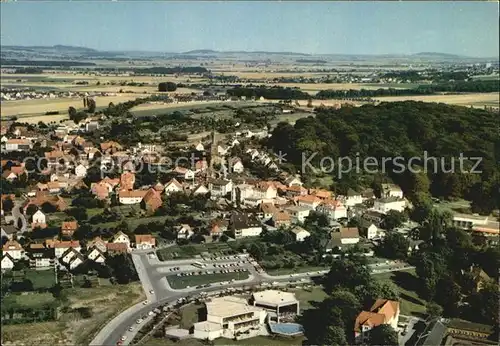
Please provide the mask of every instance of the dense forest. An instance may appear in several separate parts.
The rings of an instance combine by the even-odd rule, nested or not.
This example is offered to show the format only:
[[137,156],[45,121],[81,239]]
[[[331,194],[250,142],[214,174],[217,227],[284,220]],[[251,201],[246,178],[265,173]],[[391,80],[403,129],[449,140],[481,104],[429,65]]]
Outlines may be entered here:
[[[464,198],[472,200],[473,211],[487,213],[496,208],[496,203],[500,200],[499,191],[499,169],[496,165],[499,147],[498,134],[498,115],[481,110],[441,104],[408,101],[393,103],[383,103],[377,106],[347,107],[338,110],[323,108],[317,109],[317,116],[299,119],[293,126],[288,123],[279,123],[267,144],[276,151],[287,153],[286,159],[300,169],[303,161],[302,154],[308,157],[312,153],[318,153],[311,162],[314,167],[319,167],[321,158],[326,157],[350,157],[354,160],[358,153],[361,161],[367,157],[377,158],[380,169],[382,158],[403,157],[406,164],[411,157],[421,158],[411,163],[422,167],[425,157],[436,157],[438,161],[428,160],[427,174],[417,174],[406,171],[402,172],[390,161],[385,164],[386,171],[375,175],[352,172],[344,175],[340,181],[336,181],[337,189],[358,188],[365,184],[371,185],[374,179],[385,179],[390,178],[401,186],[409,197],[431,192],[435,197],[452,198]],[[472,170],[475,160],[464,160],[462,173],[459,162],[460,154],[464,157],[482,157],[481,161],[474,171],[481,171],[481,174],[463,173]],[[448,174],[453,164],[455,174]],[[306,176],[313,173],[307,171]]]
[[495,92],[500,92],[500,81],[478,81],[456,82],[426,85],[422,85],[412,89],[405,89],[383,88],[372,90],[360,89],[362,90],[323,90],[317,93],[315,97],[319,99],[348,98],[373,97],[388,96],[400,96],[423,95],[430,95],[442,92],[474,92],[478,93]]

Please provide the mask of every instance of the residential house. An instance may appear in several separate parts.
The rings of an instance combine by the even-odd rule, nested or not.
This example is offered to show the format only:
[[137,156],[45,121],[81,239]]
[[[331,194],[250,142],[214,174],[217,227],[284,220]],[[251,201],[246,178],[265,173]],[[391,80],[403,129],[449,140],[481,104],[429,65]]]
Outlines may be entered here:
[[173,171],[176,175],[179,178],[185,180],[190,180],[194,179],[195,175],[195,172],[190,169],[183,167],[177,166]]
[[47,226],[46,221],[46,217],[44,213],[40,210],[37,210],[32,216],[32,222],[31,226],[33,229],[37,227],[42,228],[46,228]]
[[244,167],[240,158],[236,157],[230,159],[230,171],[234,172],[235,173],[243,173],[244,171]]
[[144,197],[148,192],[148,190],[134,190],[130,191],[126,190],[122,190],[118,192],[119,203],[124,204],[140,204]]
[[29,262],[30,268],[37,269],[45,269],[49,268],[54,267],[55,262],[54,255],[54,248],[47,248],[44,244],[36,243],[32,243],[27,250],[27,255]]
[[122,243],[126,244],[127,248],[127,250],[130,250],[130,240],[128,236],[124,233],[122,231],[119,231],[112,237],[111,242],[112,243]]
[[276,214],[278,211],[274,204],[270,203],[261,203],[260,206],[260,210],[262,217],[262,219],[266,221],[272,218],[274,214]]
[[486,284],[490,283],[494,283],[494,280],[481,268],[477,266],[471,266],[470,271],[472,275],[473,280],[474,284],[474,289],[477,293],[478,292],[482,290]]
[[299,206],[292,206],[288,207],[285,209],[287,213],[291,216],[291,219],[292,223],[302,223],[304,222],[306,217],[308,217],[311,211],[311,208],[306,206],[302,206],[298,205]]
[[153,186],[153,189],[161,194],[161,192],[162,194],[165,188],[165,186],[159,182]]
[[156,244],[156,239],[150,234],[144,234],[142,235],[135,235],[135,247],[138,249],[146,250],[147,249],[151,249],[155,248]]
[[124,150],[123,149],[123,147],[118,143],[114,141],[110,141],[102,143],[100,145],[101,152],[107,154],[112,154],[118,151]]
[[54,254],[56,258],[60,258],[64,252],[70,248],[73,248],[78,251],[81,251],[81,247],[79,242],[77,241],[62,241],[50,239],[46,239],[48,240],[45,240],[45,244],[46,248],[53,249],[54,249]]
[[210,235],[215,236],[219,236],[223,234],[228,228],[228,222],[225,220],[220,219],[216,219],[211,222],[209,229]]
[[403,212],[406,206],[406,202],[405,200],[398,197],[397,197],[391,196],[393,197],[388,197],[380,199],[376,199],[374,202],[373,210],[377,211],[384,214],[392,210],[400,212]]
[[15,240],[9,240],[4,244],[2,248],[2,252],[5,254],[9,254],[11,258],[15,261],[22,259],[24,256],[24,250],[19,243]]
[[361,218],[359,227],[361,233],[365,238],[370,240],[377,237],[378,233],[378,229],[376,225],[374,223],[364,219],[362,219]]
[[121,254],[125,254],[129,252],[129,248],[128,248],[126,243],[106,243],[107,251],[108,254],[110,255]]
[[75,167],[75,175],[78,177],[85,177],[87,174],[87,167],[82,164],[80,164]]
[[303,184],[300,179],[300,178],[293,176],[289,176],[285,181],[285,185],[289,186],[287,187],[298,186],[302,186]]
[[362,311],[357,317],[355,321],[354,332],[356,341],[361,342],[365,341],[369,335],[370,330],[380,325],[384,324],[389,325],[396,331],[400,313],[400,303],[397,301],[393,301],[385,299],[377,299],[370,309],[369,311]]
[[230,217],[229,226],[231,231],[235,233],[236,238],[251,236],[258,236],[262,231],[262,225],[260,221],[256,218],[254,214],[250,214],[238,212],[233,212]]
[[48,203],[55,207],[57,210],[62,211],[67,210],[68,206],[64,199],[59,196],[52,196],[42,192],[37,192],[34,198],[30,198],[23,206],[23,213],[26,214],[26,210],[30,205],[34,205],[41,208],[44,203]]
[[322,200],[325,200],[332,199],[332,192],[327,190],[317,189],[309,189],[309,195],[315,196],[316,197]]
[[195,164],[195,173],[199,173],[204,171],[208,168],[208,164],[206,160],[202,159],[204,160],[197,161]]
[[273,199],[277,197],[277,189],[273,182],[263,181],[262,181],[255,184],[254,189],[254,195],[256,198],[267,199]]
[[204,145],[200,142],[198,142],[195,147],[195,150],[200,151],[204,151],[205,149]]
[[357,204],[361,204],[363,202],[363,198],[361,193],[349,188],[346,195],[341,198],[340,198],[343,202],[345,206],[350,207],[351,207]]
[[225,196],[232,191],[232,181],[230,180],[218,179],[209,179],[209,187],[208,187],[212,197],[221,197]]
[[120,189],[123,190],[132,190],[134,189],[135,179],[135,174],[132,172],[127,171],[127,172],[122,173],[120,177]]
[[275,227],[287,227],[291,225],[292,219],[289,213],[285,211],[279,211],[274,214],[272,218],[272,222]]
[[191,193],[194,195],[205,195],[210,192],[209,189],[202,184],[200,184],[193,188]]
[[107,242],[102,239],[98,236],[88,242],[87,247],[88,248],[96,248],[101,251],[99,252],[105,253],[107,250],[106,244]]
[[13,181],[17,179],[18,179],[18,175],[13,172],[10,170],[4,170],[2,173],[2,177],[8,181],[12,182]]
[[30,140],[26,139],[8,139],[5,143],[5,150],[6,152],[17,151],[27,151],[31,149],[32,147],[32,143]]
[[404,197],[403,192],[399,186],[392,184],[382,184],[382,198],[386,198],[393,197],[401,199]]
[[9,270],[13,269],[15,262],[14,260],[9,253],[4,253],[2,257],[0,267],[2,271]]
[[295,241],[300,242],[304,241],[305,239],[306,238],[310,236],[310,233],[306,230],[303,228],[299,226],[294,226],[290,231],[294,236],[295,237]]
[[90,250],[87,255],[87,258],[97,263],[104,263],[106,259],[105,254],[107,250],[106,244],[104,242],[104,245],[105,251],[100,250],[98,247],[89,247]]
[[301,186],[298,185],[294,185],[290,187],[287,187],[286,191],[286,195],[289,197],[307,196],[308,191],[307,189]]
[[343,204],[338,200],[328,199],[330,200],[325,200],[319,204],[316,210],[319,212],[324,214],[331,219],[334,220],[347,217],[347,210]]
[[194,233],[190,225],[186,224],[181,224],[175,228],[175,231],[177,235],[177,239],[189,239]]
[[164,193],[167,195],[174,193],[182,192],[183,190],[183,188],[181,184],[174,178],[173,177],[165,186]]
[[369,210],[364,213],[363,212],[362,219],[374,223],[375,226],[380,227],[381,224],[385,216],[385,214],[378,211],[373,210]]
[[61,234],[64,236],[68,237],[72,237],[74,233],[78,228],[78,224],[77,221],[63,221],[61,227]]
[[71,270],[75,269],[76,268],[84,262],[85,260],[84,256],[77,250],[73,248],[69,248],[62,254],[59,260],[59,262],[67,266]]
[[340,230],[336,232],[332,232],[329,243],[327,245],[326,251],[328,252],[335,248],[342,249],[342,247],[346,245],[355,244],[359,242],[359,232],[358,228],[340,228]]
[[315,196],[310,195],[306,195],[304,196],[298,196],[294,198],[294,201],[298,204],[296,205],[306,207],[312,210],[315,210],[322,202],[323,201]]
[[5,237],[10,240],[12,240],[14,236],[17,232],[17,230],[15,226],[11,224],[7,225],[3,224],[1,226],[1,237]]
[[224,156],[228,154],[230,148],[227,147],[223,145],[218,145],[217,150],[218,155],[220,156]]
[[161,197],[161,193],[152,188],[147,191],[147,192],[144,196],[141,202],[141,207],[151,213],[153,213],[159,208],[160,208],[163,202]]

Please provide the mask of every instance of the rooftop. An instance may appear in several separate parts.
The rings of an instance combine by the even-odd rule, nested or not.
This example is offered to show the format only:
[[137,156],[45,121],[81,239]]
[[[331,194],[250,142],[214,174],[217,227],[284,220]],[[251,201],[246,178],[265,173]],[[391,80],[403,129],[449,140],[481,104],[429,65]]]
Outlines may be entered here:
[[250,305],[249,305],[245,299],[231,296],[224,297],[214,298],[209,302],[206,302],[207,314],[210,315],[222,317],[229,317],[263,310]]
[[256,302],[267,305],[274,305],[293,304],[298,302],[293,293],[280,291],[276,290],[264,290],[266,291],[257,292],[253,293],[253,297]]

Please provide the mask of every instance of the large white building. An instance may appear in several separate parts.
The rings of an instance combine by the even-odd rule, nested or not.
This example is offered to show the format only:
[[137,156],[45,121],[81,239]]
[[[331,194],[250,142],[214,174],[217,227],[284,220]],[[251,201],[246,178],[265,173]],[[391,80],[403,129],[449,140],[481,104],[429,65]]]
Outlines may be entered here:
[[308,207],[304,206],[292,206],[285,209],[291,217],[292,219],[292,223],[302,223],[304,222],[306,217],[308,217],[311,211],[312,210]]
[[403,199],[396,197],[388,197],[386,198],[378,199],[374,201],[374,205],[373,208],[374,210],[385,214],[390,211],[393,210],[400,212],[403,212],[406,206],[406,201]]
[[211,299],[211,301],[205,303],[207,312],[207,321],[199,322],[194,324],[194,337],[198,339],[209,340],[213,340],[220,337],[224,337],[230,339],[241,339],[253,337],[260,335],[266,319],[267,314],[265,310],[249,304],[245,299],[237,297],[221,297]]
[[299,302],[293,293],[276,290],[267,290],[253,293],[251,301],[254,306],[265,309],[269,314],[269,321],[282,322],[293,321],[296,315],[298,315],[300,310]]

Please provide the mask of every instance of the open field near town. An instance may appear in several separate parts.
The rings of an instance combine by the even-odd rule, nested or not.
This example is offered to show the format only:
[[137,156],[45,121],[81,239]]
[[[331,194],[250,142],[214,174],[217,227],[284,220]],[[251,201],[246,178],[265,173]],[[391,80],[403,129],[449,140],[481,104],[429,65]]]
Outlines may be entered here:
[[[78,109],[83,107],[83,102],[81,98],[58,98],[54,99],[43,99],[25,100],[3,101],[0,113],[2,118],[12,116],[16,116],[23,121],[34,123],[40,121],[48,122],[57,121],[64,119],[68,119],[67,111],[70,106],[72,106]],[[96,97],[96,107],[107,107],[110,102],[117,103],[126,102],[126,101],[135,99],[139,96],[135,94],[121,94],[123,95],[100,97]],[[62,114],[52,115],[43,115],[49,111],[58,111]]]
[[377,97],[376,100],[383,102],[389,102],[408,101],[406,100],[429,102],[443,103],[456,105],[469,106],[482,106],[486,105],[491,106],[498,106],[500,99],[500,95],[497,93],[470,93],[466,94],[442,95],[397,96]]
[[[126,285],[116,285],[103,287],[70,289],[66,291],[69,301],[69,311],[63,313],[58,321],[38,323],[11,325],[2,326],[2,337],[3,345],[17,345],[22,344],[27,345],[88,344],[94,335],[111,319],[122,311],[146,298],[139,282]],[[80,313],[82,308],[90,311],[91,317],[85,318]]]

